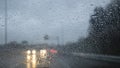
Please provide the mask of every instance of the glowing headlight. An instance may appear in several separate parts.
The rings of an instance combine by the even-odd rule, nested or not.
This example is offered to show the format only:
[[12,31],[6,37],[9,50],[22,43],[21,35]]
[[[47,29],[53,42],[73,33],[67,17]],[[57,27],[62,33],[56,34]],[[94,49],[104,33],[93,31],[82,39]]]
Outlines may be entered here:
[[42,58],[46,58],[47,56],[47,50],[43,49],[44,50],[40,50],[40,57]]
[[36,54],[36,50],[32,50],[32,54]]
[[27,54],[31,54],[31,51],[29,50],[28,49]]
[[44,50],[40,50],[40,53],[46,54],[47,52],[45,49]]

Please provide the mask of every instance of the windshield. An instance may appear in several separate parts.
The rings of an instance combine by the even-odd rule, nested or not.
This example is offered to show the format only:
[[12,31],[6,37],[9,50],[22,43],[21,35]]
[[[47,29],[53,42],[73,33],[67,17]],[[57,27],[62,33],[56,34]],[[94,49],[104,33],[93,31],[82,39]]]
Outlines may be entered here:
[[120,68],[120,0],[0,0],[0,68]]

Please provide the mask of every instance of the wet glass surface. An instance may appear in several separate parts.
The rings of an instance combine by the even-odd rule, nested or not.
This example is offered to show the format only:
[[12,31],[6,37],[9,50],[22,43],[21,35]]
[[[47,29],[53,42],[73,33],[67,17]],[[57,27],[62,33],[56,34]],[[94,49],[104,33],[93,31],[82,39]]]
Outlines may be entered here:
[[0,0],[0,68],[120,68],[120,1],[118,0]]

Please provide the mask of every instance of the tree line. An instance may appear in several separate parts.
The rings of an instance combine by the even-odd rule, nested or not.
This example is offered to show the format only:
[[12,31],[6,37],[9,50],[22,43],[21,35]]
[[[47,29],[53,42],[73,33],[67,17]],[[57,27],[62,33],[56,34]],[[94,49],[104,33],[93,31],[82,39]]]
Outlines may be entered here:
[[93,53],[108,54],[120,55],[120,0],[112,0],[110,4],[109,4],[105,7],[96,7],[94,10],[94,14],[90,16],[89,24],[90,24],[89,28],[88,32],[89,30],[89,34],[87,38],[81,38],[76,42],[68,44],[67,43],[64,49],[72,51],[82,52]]

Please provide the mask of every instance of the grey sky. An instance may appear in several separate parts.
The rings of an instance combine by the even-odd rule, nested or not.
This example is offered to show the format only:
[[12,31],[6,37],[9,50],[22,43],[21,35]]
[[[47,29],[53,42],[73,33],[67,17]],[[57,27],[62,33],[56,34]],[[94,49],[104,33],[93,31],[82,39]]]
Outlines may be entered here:
[[[89,25],[89,18],[92,13],[93,15],[93,9],[97,6],[104,6],[110,2],[110,0],[8,0],[8,41],[13,41],[15,40],[19,42],[23,40],[27,40],[31,43],[39,43],[44,42],[43,37],[46,33],[47,34],[50,36],[50,43],[56,43],[56,36],[59,36],[60,40],[60,42],[62,42],[61,40],[64,39],[64,42],[72,41],[76,41],[79,37],[85,37],[87,36],[87,32]],[[4,43],[4,5],[4,0],[0,0],[0,43]]]

